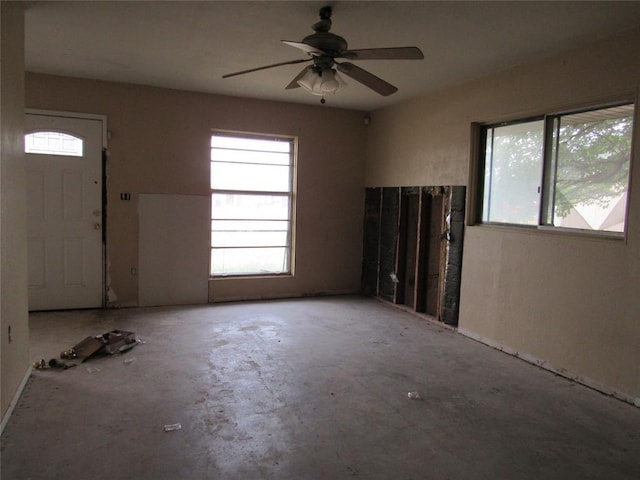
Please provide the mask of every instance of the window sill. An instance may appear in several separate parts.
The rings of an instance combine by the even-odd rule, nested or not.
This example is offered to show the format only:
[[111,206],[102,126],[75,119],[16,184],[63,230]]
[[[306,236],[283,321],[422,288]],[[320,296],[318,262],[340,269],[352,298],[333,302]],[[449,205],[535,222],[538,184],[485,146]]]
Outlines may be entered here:
[[290,273],[270,274],[265,273],[263,274],[236,274],[208,276],[210,281],[233,280],[240,280],[245,279],[249,280],[254,279],[265,279],[286,278],[290,278],[294,275]]
[[532,226],[509,224],[499,224],[477,223],[467,226],[473,228],[479,227],[483,229],[533,235],[539,234],[546,235],[555,235],[585,239],[610,241],[626,243],[626,233],[585,230],[548,226]]

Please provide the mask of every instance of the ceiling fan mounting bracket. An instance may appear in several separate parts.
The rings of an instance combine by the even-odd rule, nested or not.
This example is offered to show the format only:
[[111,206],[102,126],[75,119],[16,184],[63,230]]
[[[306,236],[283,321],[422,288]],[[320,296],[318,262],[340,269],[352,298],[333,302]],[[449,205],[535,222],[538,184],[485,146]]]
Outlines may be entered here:
[[319,11],[319,15],[320,19],[324,20],[326,19],[330,19],[332,15],[332,7],[330,6],[323,6]]
[[320,21],[315,23],[311,28],[316,32],[327,32],[330,30],[332,23],[331,21],[332,9],[330,6],[325,6],[320,9],[319,13]]

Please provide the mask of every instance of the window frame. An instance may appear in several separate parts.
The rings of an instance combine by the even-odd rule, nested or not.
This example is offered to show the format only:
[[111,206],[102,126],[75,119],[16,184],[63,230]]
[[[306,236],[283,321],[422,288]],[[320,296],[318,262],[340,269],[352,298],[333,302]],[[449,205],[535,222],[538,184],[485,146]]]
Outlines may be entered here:
[[[287,269],[281,272],[267,272],[263,271],[234,273],[213,273],[212,264],[214,249],[227,248],[231,247],[214,247],[211,236],[209,242],[209,278],[213,279],[234,278],[281,277],[293,276],[295,264],[295,229],[297,160],[298,142],[297,136],[213,129],[210,135],[209,183],[210,189],[210,227],[212,234],[214,217],[213,198],[214,194],[249,196],[263,196],[284,197],[288,199],[289,207],[287,220],[281,220],[287,222],[288,227],[285,249],[287,259]],[[215,136],[241,139],[271,141],[286,141],[290,142],[289,163],[289,186],[287,191],[271,191],[248,189],[235,189],[213,188],[211,184],[211,175],[214,162],[211,156],[214,148],[212,142]],[[233,247],[237,249],[262,248],[279,248],[281,247],[253,246]],[[266,221],[257,217],[249,220],[254,221]],[[221,220],[234,221],[234,219],[218,219]]]
[[[636,99],[628,97],[624,97],[605,103],[555,111],[549,113],[526,116],[511,120],[482,123],[476,122],[471,124],[471,157],[473,161],[470,171],[470,183],[476,192],[471,198],[469,225],[498,229],[515,229],[525,231],[538,231],[627,240],[631,184],[636,144],[635,140],[639,115]],[[608,109],[629,105],[633,107],[630,154],[627,181],[624,229],[620,232],[559,226],[553,225],[553,212],[548,212],[553,206],[553,195],[556,179],[552,172],[552,168],[557,168],[553,145],[554,122],[565,116]],[[487,132],[493,128],[530,122],[540,121],[544,121],[543,128],[542,166],[538,187],[539,193],[538,216],[536,225],[489,221],[484,221],[485,171],[486,162]]]
[[[544,115],[531,116],[510,121],[506,121],[488,124],[475,124],[478,126],[479,146],[477,155],[478,159],[477,163],[478,167],[478,177],[475,183],[478,189],[477,203],[478,207],[476,222],[477,224],[497,226],[509,226],[521,228],[535,229],[538,226],[520,223],[516,223],[489,221],[484,222],[484,202],[485,188],[484,175],[486,163],[486,150],[487,144],[486,139],[487,137],[486,132],[490,129],[501,127],[531,123],[546,120]],[[544,165],[545,159],[543,150],[542,155],[542,163],[541,176],[544,169]],[[543,137],[546,135],[543,129]]]

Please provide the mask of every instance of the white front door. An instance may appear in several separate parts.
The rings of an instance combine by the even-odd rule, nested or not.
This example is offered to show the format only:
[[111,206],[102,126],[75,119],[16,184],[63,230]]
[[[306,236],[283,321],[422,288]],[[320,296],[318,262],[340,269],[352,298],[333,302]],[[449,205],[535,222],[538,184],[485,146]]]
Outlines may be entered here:
[[102,181],[103,122],[99,119],[76,118],[28,113],[25,126],[26,136],[25,141],[27,184],[27,205],[29,310],[45,310],[102,307],[103,303]]

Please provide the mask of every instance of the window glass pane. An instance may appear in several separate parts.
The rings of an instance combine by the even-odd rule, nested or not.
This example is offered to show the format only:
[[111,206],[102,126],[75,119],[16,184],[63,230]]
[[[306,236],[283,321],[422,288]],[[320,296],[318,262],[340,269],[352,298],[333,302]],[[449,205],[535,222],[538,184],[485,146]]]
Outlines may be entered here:
[[254,150],[272,152],[290,152],[292,142],[288,139],[259,139],[253,138],[218,135],[212,135],[211,146],[213,148],[222,148],[244,150]]
[[616,232],[624,232],[631,149],[631,140],[633,124],[633,105],[623,106],[563,116],[559,118],[556,179],[555,184],[553,225],[562,227]]
[[289,236],[288,227],[289,223],[285,221],[240,221],[214,220],[212,223],[212,229],[211,246],[216,247],[230,247],[234,246],[239,247],[276,246],[283,247],[287,246]]
[[263,247],[272,246],[287,247],[288,231],[272,232],[240,232],[226,231],[228,232],[212,231],[211,247]]
[[74,136],[59,132],[45,131],[40,132],[36,132],[25,135],[25,153],[70,156],[75,156],[79,157],[83,156],[83,149],[84,143],[82,139]]
[[237,220],[246,219],[275,220],[289,220],[290,212],[289,199],[289,195],[263,195],[241,194],[232,194],[212,193],[212,219],[221,219]]
[[544,122],[540,120],[490,128],[487,129],[486,140],[484,187],[483,220],[489,222],[536,225],[538,221],[540,197],[539,189],[542,172],[543,152]]
[[278,248],[216,248],[212,249],[211,260],[211,275],[269,274],[286,273],[289,269],[289,257],[287,248],[280,247]]
[[214,220],[212,223],[212,231],[279,231],[288,230],[289,222],[285,220],[279,221],[242,220],[238,221],[230,220]]
[[241,150],[212,149],[211,154],[211,161],[218,161],[240,163],[267,164],[272,165],[290,165],[291,161],[291,156],[288,152],[284,153],[276,152],[260,152]]
[[290,168],[286,166],[258,165],[253,164],[212,162],[211,169],[211,185],[212,189],[230,190],[286,192],[290,190]]

